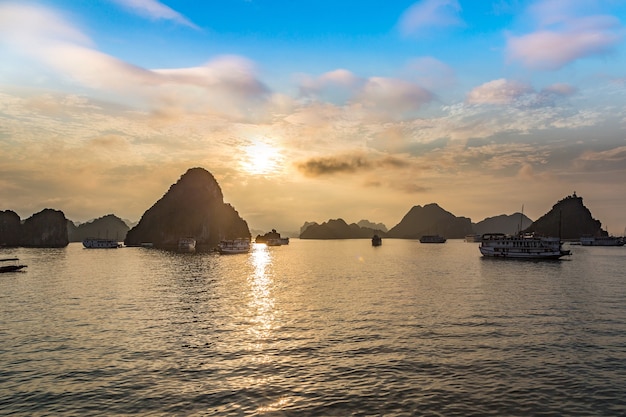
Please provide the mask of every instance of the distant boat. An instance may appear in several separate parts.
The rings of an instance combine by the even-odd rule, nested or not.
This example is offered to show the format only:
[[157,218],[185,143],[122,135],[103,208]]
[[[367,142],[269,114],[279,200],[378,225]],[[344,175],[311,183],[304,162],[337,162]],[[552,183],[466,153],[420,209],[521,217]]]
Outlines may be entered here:
[[446,238],[438,235],[424,235],[419,239],[420,243],[444,243],[446,242]]
[[262,235],[257,235],[256,240],[255,238],[255,243],[263,243],[269,246],[274,246],[289,245],[289,237],[281,237],[280,233],[279,233],[274,229],[270,230],[272,231]]
[[178,250],[182,252],[194,252],[196,248],[196,241],[195,239],[190,237],[185,237],[187,238],[180,238],[178,242]]
[[481,236],[483,235],[477,234],[468,234],[470,235],[466,235],[464,239],[466,243],[467,242],[480,242],[481,240]]
[[625,243],[623,238],[619,237],[611,236],[600,236],[596,237],[590,236],[584,236],[580,238],[580,244],[583,246],[624,246]]
[[564,256],[572,254],[569,250],[563,250],[560,238],[554,237],[537,237],[533,235],[521,235],[513,236],[500,233],[490,233],[482,235],[481,242],[479,248],[482,255],[486,257],[529,259],[558,259]]
[[98,248],[108,249],[121,247],[121,245],[118,241],[113,239],[95,238],[87,238],[82,241],[84,247],[89,249]]
[[251,245],[250,239],[242,238],[230,240],[223,240],[219,242],[218,247],[218,251],[222,254],[231,254],[246,253],[250,251]]
[[19,264],[19,258],[2,258],[4,259],[0,259],[0,273],[1,273],[18,271],[28,266],[21,264]]
[[371,238],[372,246],[381,246],[382,244],[382,238],[376,234]]

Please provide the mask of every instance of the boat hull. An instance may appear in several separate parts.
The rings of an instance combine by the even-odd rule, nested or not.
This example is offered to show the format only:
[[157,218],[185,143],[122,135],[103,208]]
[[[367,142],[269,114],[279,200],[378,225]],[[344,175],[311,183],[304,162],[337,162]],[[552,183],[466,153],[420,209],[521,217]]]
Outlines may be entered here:
[[109,239],[105,239],[93,238],[91,239],[84,239],[82,243],[85,248],[90,249],[112,249],[121,247],[121,244],[115,240]]
[[224,255],[231,254],[236,254],[247,253],[251,250],[251,245],[250,240],[242,239],[238,239],[234,240],[225,240],[221,241],[218,245],[218,249],[219,253]]

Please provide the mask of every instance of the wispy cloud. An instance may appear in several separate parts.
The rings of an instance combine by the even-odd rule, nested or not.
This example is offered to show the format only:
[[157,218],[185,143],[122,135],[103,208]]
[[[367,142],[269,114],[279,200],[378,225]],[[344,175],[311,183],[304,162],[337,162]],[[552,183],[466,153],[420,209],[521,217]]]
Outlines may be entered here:
[[464,24],[459,15],[461,7],[457,0],[424,0],[414,4],[405,11],[400,18],[398,25],[400,30],[403,35],[411,35],[424,29],[453,26],[460,26]]
[[156,20],[170,20],[175,22],[198,30],[200,28],[187,18],[178,12],[156,0],[111,0],[114,2],[126,8],[135,12],[141,16]]
[[232,114],[245,114],[251,105],[265,98],[268,93],[267,87],[256,77],[254,65],[247,59],[236,56],[224,56],[215,58],[201,66],[189,68],[161,69],[149,69],[140,67],[99,51],[92,46],[91,40],[57,13],[45,8],[8,4],[0,7],[0,41],[4,39],[8,47],[18,53],[39,61],[62,76],[84,86],[106,94],[114,93],[132,99],[134,103],[143,102],[149,106],[179,107],[199,112],[228,112]]
[[581,2],[558,0],[544,0],[536,3],[529,9],[528,13],[537,26],[536,31],[518,36],[508,35],[506,51],[509,61],[516,61],[529,68],[544,70],[557,70],[579,59],[608,54],[616,47],[623,37],[623,28],[618,19],[613,16],[600,14],[588,14],[590,10],[585,10],[578,6]]
[[533,91],[532,87],[526,84],[516,81],[502,79],[498,79],[483,84],[471,90],[467,96],[468,103],[489,104],[508,104]]

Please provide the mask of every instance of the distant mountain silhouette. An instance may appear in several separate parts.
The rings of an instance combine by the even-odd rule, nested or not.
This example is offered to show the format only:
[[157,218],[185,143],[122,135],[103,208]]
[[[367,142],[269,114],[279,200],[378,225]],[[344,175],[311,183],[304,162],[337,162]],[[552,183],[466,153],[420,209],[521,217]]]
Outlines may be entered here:
[[115,239],[122,242],[125,238],[127,233],[130,229],[128,225],[120,218],[112,214],[109,214],[104,216],[76,226],[73,222],[68,221],[68,237],[70,242],[81,242],[87,238],[102,238]]
[[124,242],[130,246],[139,245],[144,242],[151,243],[156,247],[167,248],[176,247],[179,239],[185,237],[195,237],[198,247],[214,247],[223,239],[246,238],[251,237],[248,225],[230,204],[224,203],[222,191],[212,174],[202,168],[191,168],[179,179],[177,183],[172,185],[164,196],[145,212],[138,224],[129,231]]
[[318,226],[320,225],[316,222],[305,222],[300,228],[300,235],[302,235],[306,229],[310,226],[314,225]]
[[541,217],[524,230],[525,233],[535,233],[540,235],[553,236],[559,236],[563,239],[578,239],[584,235],[599,236],[608,234],[601,229],[601,222],[593,218],[588,208],[584,206],[582,197],[577,196],[575,193],[557,202],[550,211]]
[[50,209],[45,209],[40,212],[34,214],[30,217],[22,222],[19,217],[15,212],[9,210],[5,211],[0,211],[0,246],[19,247],[64,247],[68,245],[67,219],[62,211]]
[[489,217],[477,223],[473,224],[473,229],[476,234],[495,233],[516,234],[528,227],[532,224],[532,220],[521,213],[515,213],[511,215],[506,215],[504,214],[492,217]]
[[300,235],[300,239],[345,239],[370,238],[375,234],[381,235],[381,231],[359,226],[353,223],[349,225],[342,219],[332,219],[327,222],[322,223],[321,225],[316,223],[305,223],[307,226]]
[[367,228],[384,232],[388,231],[387,227],[382,223],[374,223],[364,219],[356,223],[359,226],[363,228]]
[[442,208],[435,203],[431,203],[424,206],[414,206],[403,218],[400,223],[389,230],[386,237],[397,238],[417,239],[424,235],[432,235],[437,234],[447,238],[462,238],[469,234],[473,233],[471,219],[464,217],[457,217]]

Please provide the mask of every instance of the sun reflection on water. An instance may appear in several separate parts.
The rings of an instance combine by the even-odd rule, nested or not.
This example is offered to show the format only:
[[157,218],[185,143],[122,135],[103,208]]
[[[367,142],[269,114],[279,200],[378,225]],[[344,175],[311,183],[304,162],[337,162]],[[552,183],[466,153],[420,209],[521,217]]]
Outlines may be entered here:
[[249,330],[256,337],[258,341],[269,338],[274,325],[275,316],[274,309],[274,299],[272,295],[272,280],[270,275],[267,270],[271,264],[271,254],[266,245],[262,244],[255,244],[251,259],[254,267],[254,273],[249,279],[251,296],[249,306],[250,312],[252,315],[251,321],[252,325]]

